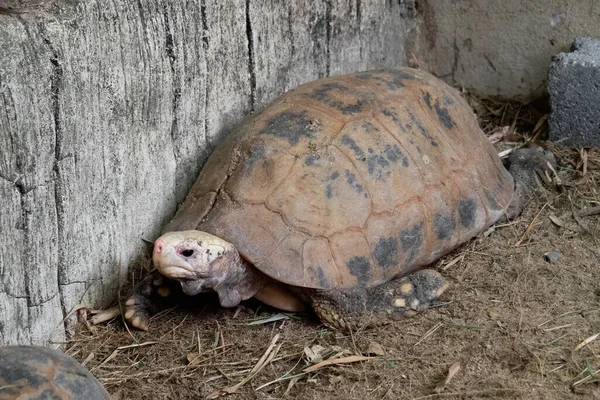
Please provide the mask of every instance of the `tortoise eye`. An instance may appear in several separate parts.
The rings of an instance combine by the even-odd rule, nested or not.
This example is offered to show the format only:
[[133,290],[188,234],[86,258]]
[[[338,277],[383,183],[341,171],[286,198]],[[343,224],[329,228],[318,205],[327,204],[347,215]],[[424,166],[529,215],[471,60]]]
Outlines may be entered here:
[[186,249],[181,252],[181,254],[185,257],[190,257],[194,254],[194,250],[190,249]]

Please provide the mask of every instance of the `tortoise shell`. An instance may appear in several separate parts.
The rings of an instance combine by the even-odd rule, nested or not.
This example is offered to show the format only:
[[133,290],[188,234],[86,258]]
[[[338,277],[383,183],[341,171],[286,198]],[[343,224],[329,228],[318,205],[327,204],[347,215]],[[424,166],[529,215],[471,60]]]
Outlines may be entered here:
[[480,232],[503,216],[514,192],[513,180],[478,125],[472,110],[458,92],[433,76],[422,71],[407,68],[396,70],[380,70],[330,77],[308,83],[286,93],[269,106],[241,123],[216,149],[205,165],[188,196],[165,231],[195,229],[208,232],[233,243],[241,255],[270,277],[290,285],[319,289],[371,287],[409,273],[430,263]]
[[71,357],[59,351],[44,347],[30,346],[9,346],[0,348],[0,400],[7,399],[45,399],[68,400],[74,399],[99,400],[109,400],[110,396],[99,381],[84,367]]

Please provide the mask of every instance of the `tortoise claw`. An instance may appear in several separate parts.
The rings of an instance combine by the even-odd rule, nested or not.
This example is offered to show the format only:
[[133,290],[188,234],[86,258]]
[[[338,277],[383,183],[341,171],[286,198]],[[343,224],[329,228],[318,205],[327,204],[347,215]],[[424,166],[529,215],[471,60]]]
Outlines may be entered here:
[[123,304],[121,310],[118,305],[103,311],[93,316],[90,321],[94,324],[98,324],[118,316],[123,312],[123,318],[128,325],[139,330],[148,330],[150,322],[150,317],[162,309],[172,305],[174,298],[173,294],[177,294],[177,284],[174,282],[157,273],[147,276],[137,285],[132,296],[129,297]]
[[143,297],[138,294],[136,294],[127,299],[125,303],[124,318],[129,325],[137,329],[144,330],[144,331],[148,330],[149,325],[150,313],[146,304],[150,300]]

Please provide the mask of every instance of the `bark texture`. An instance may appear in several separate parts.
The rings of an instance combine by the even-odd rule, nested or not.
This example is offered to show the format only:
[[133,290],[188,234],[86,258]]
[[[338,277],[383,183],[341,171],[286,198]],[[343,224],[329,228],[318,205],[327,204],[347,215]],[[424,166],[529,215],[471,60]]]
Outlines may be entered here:
[[148,264],[149,246],[194,181],[206,157],[233,124],[287,90],[315,78],[343,72],[406,65],[405,42],[415,24],[414,0],[297,0],[133,0],[39,1],[23,2],[0,0],[0,93],[0,345],[39,343],[64,340],[67,331],[63,319],[78,303],[100,308],[115,299],[120,284],[126,281],[128,268]]

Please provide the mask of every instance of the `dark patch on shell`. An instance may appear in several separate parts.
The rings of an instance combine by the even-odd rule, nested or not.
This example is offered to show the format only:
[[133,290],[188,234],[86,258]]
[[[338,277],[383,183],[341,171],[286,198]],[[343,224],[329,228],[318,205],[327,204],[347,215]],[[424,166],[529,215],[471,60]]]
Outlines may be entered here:
[[337,83],[325,83],[318,88],[313,90],[311,94],[311,97],[317,100],[325,102],[329,97],[329,93],[334,90],[345,91],[349,90],[345,87]]
[[346,135],[343,135],[341,140],[342,144],[351,149],[354,153],[356,158],[367,163],[368,173],[377,179],[382,179],[392,173],[389,171],[390,163],[400,162],[402,166],[407,167],[409,166],[409,161],[408,159],[397,145],[386,145],[381,153],[377,154],[373,148],[367,148],[367,154],[359,147],[355,140]]
[[313,166],[317,163],[320,158],[321,157],[317,154],[311,153],[306,156],[304,161],[304,165],[309,166]]
[[372,254],[377,264],[383,268],[388,268],[394,266],[396,262],[398,251],[398,242],[396,238],[392,237],[386,239],[384,238],[380,238]]
[[385,85],[388,89],[393,90],[397,90],[406,87],[404,80],[414,80],[415,78],[413,75],[403,71],[393,70],[386,70],[385,72],[387,76],[379,76],[372,72],[364,72],[357,74],[357,77],[362,80],[366,80],[371,79],[381,84]]
[[434,106],[437,115],[439,120],[446,128],[451,129],[456,126],[450,115],[447,108],[440,106],[438,102],[436,102]]
[[320,287],[325,288],[329,285],[327,280],[326,280],[324,272],[322,266],[316,266],[318,267],[313,267],[316,272],[317,277],[319,282]]
[[[36,389],[46,382],[45,374],[40,374],[40,371],[36,371],[33,367],[15,358],[7,357],[3,357],[0,366],[0,377],[2,381],[10,382],[14,381],[23,380],[27,381],[27,386]],[[46,364],[50,360],[44,360]]]
[[369,278],[371,267],[370,261],[364,257],[354,257],[348,261],[346,265],[352,275],[356,277],[357,279],[358,286],[366,286]]
[[362,111],[364,104],[362,101],[359,101],[355,104],[350,104],[346,105],[341,102],[337,101],[333,102],[331,102],[330,105],[336,108],[342,112],[342,113],[347,115],[349,114],[351,115],[356,114]]
[[423,136],[428,139],[432,146],[437,147],[438,147],[438,144],[425,128],[420,120],[415,117],[414,114],[410,113],[411,118],[414,124],[416,125]]
[[400,160],[403,167],[407,167],[409,166],[409,162],[407,157],[405,156],[397,145],[392,146],[390,145],[386,145],[384,149],[384,152],[388,160],[393,163],[394,163]]
[[474,224],[477,210],[477,204],[476,199],[470,198],[466,199],[460,200],[458,205],[460,221],[463,226],[467,228],[471,228]]
[[408,127],[409,129],[411,125],[406,125],[406,126],[401,123],[397,114],[395,111],[389,109],[385,109],[381,111],[383,115],[391,119],[402,132],[406,132]]
[[363,121],[362,126],[363,129],[368,133],[374,133],[379,131],[371,122],[367,121]]
[[350,90],[346,87],[337,83],[325,83],[318,88],[313,90],[310,97],[322,102],[341,111],[344,114],[355,114],[362,111],[365,102],[359,101],[354,104],[346,104],[334,98],[333,99],[329,92],[336,90],[343,92],[349,92]]
[[450,105],[454,105],[455,103],[454,99],[453,99],[446,94],[445,95],[444,93],[443,98],[444,105],[448,106]]
[[363,189],[362,185],[357,182],[356,175],[348,170],[345,170],[345,174],[347,183],[355,189],[358,193],[362,193]]
[[264,146],[260,145],[255,145],[250,150],[250,154],[248,158],[246,171],[245,174],[247,175],[251,175],[255,166],[258,162],[260,160],[264,158],[266,151]]
[[424,100],[429,109],[433,109],[431,101],[431,94],[428,92],[424,92]]
[[331,199],[333,196],[333,187],[331,183],[330,183],[326,185],[326,187],[325,194],[328,199]]
[[407,261],[409,264],[413,260],[417,253],[423,245],[423,221],[422,223],[417,224],[410,228],[403,230],[400,235],[400,240],[402,249],[405,253],[409,253]]
[[453,214],[448,214],[436,213],[434,217],[434,227],[436,235],[439,240],[446,240],[451,238],[456,228],[456,223],[455,218]]
[[307,111],[298,112],[286,111],[277,115],[268,121],[266,126],[258,134],[271,135],[280,138],[287,139],[290,145],[293,146],[297,145],[302,137],[314,139],[315,137],[315,132],[321,128],[315,121],[310,121],[307,117]]
[[365,160],[365,155],[364,153],[357,144],[355,140],[344,134],[341,141],[343,145],[344,145],[351,149],[355,154],[358,159]]
[[385,109],[381,111],[383,115],[388,117],[392,119],[395,123],[397,123],[399,122],[397,114],[393,111],[389,109]]
[[[377,180],[383,178],[384,174],[383,173],[385,168],[389,167],[390,163],[386,159],[386,158],[382,156],[377,154],[373,154],[368,157],[367,160],[368,171],[371,176],[375,176]],[[389,170],[388,173],[385,174],[386,176],[389,175]]]
[[60,400],[64,398],[58,394],[54,389],[47,389],[43,391],[39,394],[39,399],[50,400]]

